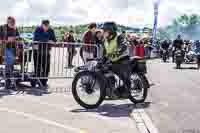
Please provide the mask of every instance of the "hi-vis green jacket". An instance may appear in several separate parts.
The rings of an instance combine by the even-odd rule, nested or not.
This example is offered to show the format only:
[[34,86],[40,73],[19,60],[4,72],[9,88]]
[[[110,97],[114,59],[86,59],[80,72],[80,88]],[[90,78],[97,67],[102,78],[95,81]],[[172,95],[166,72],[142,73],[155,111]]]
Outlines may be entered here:
[[109,41],[105,40],[104,45],[104,56],[110,59],[114,62],[118,61],[120,59],[125,56],[128,56],[129,55],[127,47],[127,45],[124,39],[119,36],[115,37],[113,40]]

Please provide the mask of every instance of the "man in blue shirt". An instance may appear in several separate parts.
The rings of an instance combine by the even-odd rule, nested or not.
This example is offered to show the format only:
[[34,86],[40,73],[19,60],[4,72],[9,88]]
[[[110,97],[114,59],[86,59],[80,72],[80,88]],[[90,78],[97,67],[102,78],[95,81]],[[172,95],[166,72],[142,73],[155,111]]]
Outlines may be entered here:
[[[34,52],[34,62],[35,72],[35,76],[38,77],[48,78],[48,77],[50,70],[50,54],[51,46],[56,40],[55,34],[53,29],[49,27],[50,23],[49,20],[43,20],[41,26],[37,27],[34,33],[34,38],[33,40],[35,41],[33,46]],[[41,82],[43,86],[47,86],[47,79],[41,79],[40,82]]]

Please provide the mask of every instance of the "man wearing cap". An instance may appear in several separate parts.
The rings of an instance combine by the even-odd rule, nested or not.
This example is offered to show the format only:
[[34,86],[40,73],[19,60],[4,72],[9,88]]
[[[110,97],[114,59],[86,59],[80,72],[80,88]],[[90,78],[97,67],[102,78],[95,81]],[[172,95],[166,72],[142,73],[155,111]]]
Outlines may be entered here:
[[97,26],[96,23],[91,23],[88,28],[89,29],[85,34],[83,38],[83,41],[84,45],[82,49],[83,53],[84,63],[86,63],[88,57],[89,58],[94,58],[95,53],[96,49],[95,45],[96,43],[96,37],[95,39],[96,30]]
[[[34,39],[32,40],[37,41],[35,42],[33,47],[34,49],[34,62],[35,72],[35,76],[38,77],[48,78],[48,77],[50,70],[50,54],[51,46],[50,48],[51,43],[57,42],[56,41],[56,37],[53,29],[49,27],[50,23],[49,20],[43,20],[41,26],[37,27],[34,33]],[[48,79],[41,79],[40,81],[43,86],[47,86],[47,83]]]

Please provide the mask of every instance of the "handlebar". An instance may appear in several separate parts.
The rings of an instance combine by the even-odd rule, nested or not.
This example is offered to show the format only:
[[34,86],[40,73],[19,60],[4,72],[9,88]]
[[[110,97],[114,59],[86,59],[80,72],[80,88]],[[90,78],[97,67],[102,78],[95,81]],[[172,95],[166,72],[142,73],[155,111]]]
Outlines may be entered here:
[[103,59],[99,58],[87,58],[86,60],[87,62],[92,61],[101,61]]

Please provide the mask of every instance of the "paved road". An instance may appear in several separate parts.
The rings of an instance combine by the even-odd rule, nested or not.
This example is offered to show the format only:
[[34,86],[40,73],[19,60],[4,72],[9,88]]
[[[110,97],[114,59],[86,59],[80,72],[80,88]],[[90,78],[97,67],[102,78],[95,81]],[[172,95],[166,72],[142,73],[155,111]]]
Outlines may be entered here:
[[1,124],[0,133],[14,133],[12,132],[20,133],[56,133],[95,133],[120,133],[124,132],[128,133],[137,132],[136,126],[134,122],[129,115],[131,111],[127,102],[121,101],[117,102],[118,104],[105,103],[102,107],[97,110],[86,111],[82,109],[72,100],[71,96],[66,95],[62,94],[54,94],[39,96],[25,95],[18,95],[12,96],[2,97],[0,101],[0,110]]
[[[24,92],[20,91],[18,94],[6,96],[5,95],[0,97],[0,114],[1,122],[0,133],[14,133],[12,132],[21,133],[83,133],[133,133],[139,133],[134,120],[132,119],[131,114],[133,110],[132,104],[128,100],[122,101],[106,101],[99,109],[95,110],[90,110],[88,111],[83,109],[75,103],[69,91],[70,86],[69,85],[66,90],[58,88],[56,89],[52,87],[50,88],[51,94],[43,94],[38,91],[29,91],[28,89]],[[57,81],[51,81],[51,87]],[[68,81],[68,86],[70,82]]]
[[[120,101],[106,101],[99,109],[86,111],[75,103],[69,91],[71,87],[70,86],[71,80],[50,80],[50,88],[51,94],[42,94],[37,91],[31,91],[19,92],[19,94],[6,96],[4,95],[0,96],[0,112],[1,124],[0,133],[11,133],[15,132],[26,133],[72,133],[148,133],[155,133],[153,129],[150,125],[149,120],[152,120],[153,124],[157,127],[160,133],[199,133],[200,131],[199,125],[200,119],[200,106],[198,106],[200,102],[200,89],[198,85],[200,84],[200,71],[188,68],[196,65],[183,65],[185,69],[179,70],[174,69],[174,64],[170,63],[163,63],[159,60],[153,60],[148,62],[148,77],[150,78],[150,82],[156,84],[150,89],[148,98],[145,104],[138,106],[138,110],[128,100]],[[143,124],[147,127],[149,131],[145,130]],[[144,117],[144,119],[139,118],[138,116]],[[143,109],[145,112],[139,112]],[[147,120],[147,123],[141,123]],[[145,114],[145,113],[148,115],[148,119]]]
[[156,60],[149,62],[149,68],[148,66],[150,80],[156,85],[152,87],[147,101],[150,102],[149,106],[144,110],[146,110],[156,126],[159,129],[160,133],[199,133],[200,131],[200,101],[200,71],[195,69],[196,66],[191,64],[187,65],[183,65],[184,69],[180,70],[176,70],[174,64],[170,63],[163,63],[159,60]]

